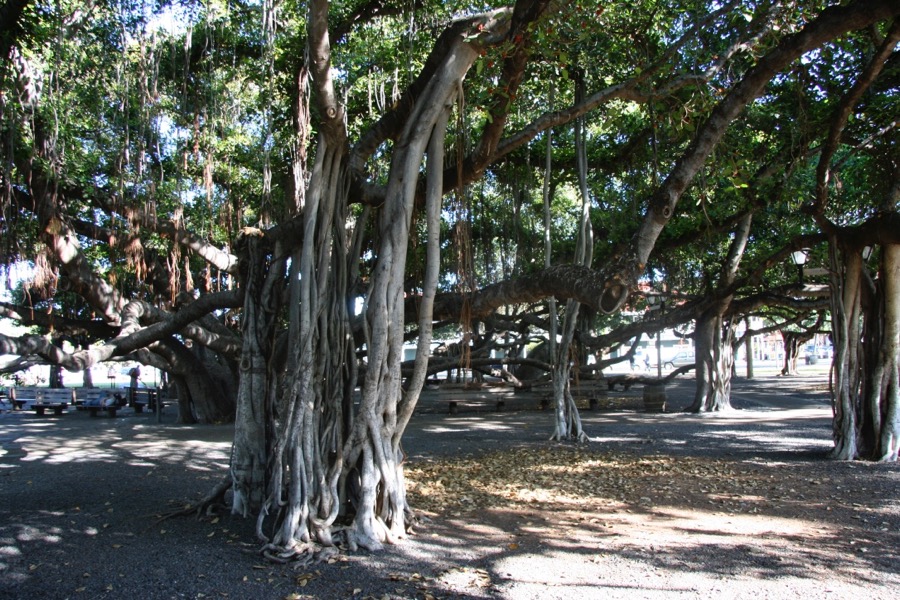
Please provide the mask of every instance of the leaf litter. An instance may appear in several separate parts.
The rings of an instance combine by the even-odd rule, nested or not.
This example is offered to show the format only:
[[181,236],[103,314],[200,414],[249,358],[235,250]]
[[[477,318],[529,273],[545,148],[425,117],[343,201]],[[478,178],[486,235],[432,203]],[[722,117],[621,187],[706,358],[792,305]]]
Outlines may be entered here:
[[[848,552],[857,557],[877,555],[883,565],[899,559],[900,522],[896,505],[884,514],[884,499],[865,491],[866,478],[878,475],[852,472],[858,465],[822,460],[786,462],[702,456],[672,456],[616,452],[590,446],[560,444],[506,449],[475,456],[410,461],[406,466],[409,504],[435,528],[455,523],[476,531],[478,526],[498,554],[538,552],[562,538],[580,546],[596,544],[600,552],[627,553],[653,557],[659,565],[682,569],[693,561],[713,560],[727,547],[734,547],[733,570],[751,573],[770,564],[803,565],[804,574],[833,578],[839,569],[850,580],[874,565],[848,560]],[[470,590],[479,586],[459,574],[444,572],[434,580],[445,589]],[[862,485],[845,485],[856,478]]]

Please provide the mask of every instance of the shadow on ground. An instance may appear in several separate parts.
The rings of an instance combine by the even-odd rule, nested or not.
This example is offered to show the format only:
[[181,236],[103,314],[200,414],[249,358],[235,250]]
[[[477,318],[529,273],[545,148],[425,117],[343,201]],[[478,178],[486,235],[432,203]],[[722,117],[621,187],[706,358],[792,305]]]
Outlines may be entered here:
[[[735,390],[736,410],[723,415],[651,414],[625,409],[582,413],[592,443],[584,447],[546,442],[552,432],[549,413],[535,410],[473,411],[450,416],[423,405],[404,441],[412,503],[422,511],[418,532],[405,543],[376,555],[345,555],[330,563],[301,568],[264,563],[257,553],[253,521],[222,514],[158,522],[157,516],[203,497],[227,472],[231,435],[230,427],[185,427],[126,412],[114,420],[78,414],[38,417],[28,414],[0,414],[0,597],[171,598],[227,597],[254,598],[448,597],[471,598],[665,598],[725,595],[732,597],[894,597],[900,579],[897,574],[900,522],[898,466],[826,461],[830,443],[830,409],[823,391],[804,381],[775,382]],[[690,403],[690,382],[670,387],[670,407],[676,410]]]

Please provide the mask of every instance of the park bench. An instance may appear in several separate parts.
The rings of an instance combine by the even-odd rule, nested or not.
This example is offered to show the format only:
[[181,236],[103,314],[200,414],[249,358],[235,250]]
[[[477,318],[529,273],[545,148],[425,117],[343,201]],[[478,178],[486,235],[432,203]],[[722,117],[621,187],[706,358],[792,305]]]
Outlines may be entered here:
[[665,385],[677,377],[694,369],[694,363],[679,366],[663,377],[659,378],[655,376],[629,373],[608,375],[605,378],[609,391],[615,390],[615,385],[621,385],[626,392],[632,386],[637,384],[644,385]]
[[127,404],[126,395],[128,391],[124,388],[78,388],[76,392],[76,400],[75,402],[76,410],[86,410],[91,417],[96,417],[101,412],[105,412],[112,418],[116,416],[118,410]]
[[[573,378],[570,382],[570,392],[575,400],[587,400],[589,410],[596,410],[600,404],[600,400],[605,399],[608,395],[606,380],[602,378],[598,379],[597,378]],[[553,388],[552,383],[548,381],[531,387],[532,391],[540,394],[540,407],[542,410],[548,407],[551,403],[553,399]]]
[[[471,405],[486,404],[493,407],[498,412],[505,410],[509,403],[513,402],[543,410],[548,407],[552,398],[552,385],[546,382],[518,387],[508,385],[486,385],[478,386],[454,384],[435,385],[429,382],[423,390],[420,402],[447,403],[450,414],[457,414],[461,405]],[[606,395],[603,380],[583,380],[579,382],[573,382],[571,389],[575,398],[587,398],[591,409],[596,408],[598,398]]]
[[512,386],[475,386],[460,384],[448,384],[436,385],[428,383],[422,392],[420,402],[424,401],[430,403],[447,404],[450,414],[457,414],[461,405],[474,405],[487,404],[493,406],[496,411],[501,411],[505,409],[508,401],[532,401],[537,397],[533,394],[525,393],[517,393]]
[[617,374],[615,375],[608,375],[605,380],[609,391],[614,391],[617,385],[621,385],[624,391],[628,391],[632,385],[643,383],[647,383],[650,378],[645,376],[630,374]]
[[45,415],[47,410],[52,410],[54,414],[61,415],[75,399],[74,390],[66,388],[57,389],[26,386],[9,388],[9,400],[16,410],[34,410],[37,415]]
[[77,388],[75,404],[77,410],[87,410],[91,416],[96,416],[101,412],[107,412],[110,417],[115,417],[119,409],[127,406],[132,408],[137,413],[142,413],[145,407],[153,408],[157,402],[158,394],[156,388]]
[[127,393],[128,405],[137,413],[143,412],[144,408],[154,409],[158,400],[158,389],[146,387],[144,388],[128,388]]

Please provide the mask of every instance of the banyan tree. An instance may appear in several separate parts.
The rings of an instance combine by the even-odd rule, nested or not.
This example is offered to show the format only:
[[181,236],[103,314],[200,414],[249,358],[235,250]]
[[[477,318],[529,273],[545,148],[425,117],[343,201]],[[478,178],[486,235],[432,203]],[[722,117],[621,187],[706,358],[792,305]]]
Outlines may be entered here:
[[[434,325],[462,324],[464,341],[481,335],[474,323],[487,321],[503,306],[519,319],[510,333],[544,322],[539,307],[549,297],[567,301],[564,343],[575,340],[576,311],[588,316],[616,313],[635,293],[664,228],[702,202],[692,184],[713,172],[707,163],[747,108],[765,94],[775,96],[794,65],[848,35],[864,49],[887,48],[900,7],[890,0],[868,0],[827,7],[822,3],[686,2],[670,7],[524,0],[491,8],[463,3],[364,1],[359,2],[167,3],[44,3],[21,0],[3,6],[2,131],[2,252],[11,275],[19,262],[29,262],[35,275],[3,309],[5,316],[82,340],[67,350],[43,335],[0,336],[2,353],[31,355],[75,371],[123,357],[156,366],[172,376],[184,420],[236,421],[230,472],[210,498],[228,496],[232,512],[255,518],[267,554],[284,560],[323,544],[376,549],[405,537],[413,515],[405,494],[402,438],[427,375],[434,370],[432,343]],[[761,208],[739,203],[716,303],[707,306],[710,353],[729,341],[719,333],[739,285],[738,260],[752,237],[750,214]],[[550,262],[531,248],[544,234],[541,217],[510,252],[506,229],[526,226],[523,212],[544,206],[554,225],[542,248],[557,256]],[[576,408],[560,395],[557,438],[582,439]],[[886,318],[881,366],[896,381],[896,330]],[[500,223],[507,181],[517,180],[513,219]],[[568,380],[568,348],[560,348],[546,370]],[[895,277],[883,276],[885,315],[896,309]],[[882,235],[882,262],[896,271],[895,244]],[[493,251],[522,258],[496,267]],[[544,204],[532,200],[539,181],[548,190]],[[415,359],[405,362],[404,343],[416,343]],[[897,395],[887,375],[879,397]],[[472,233],[496,227],[483,246]],[[719,356],[714,371],[729,369],[729,356]],[[855,286],[850,267],[841,285]]]

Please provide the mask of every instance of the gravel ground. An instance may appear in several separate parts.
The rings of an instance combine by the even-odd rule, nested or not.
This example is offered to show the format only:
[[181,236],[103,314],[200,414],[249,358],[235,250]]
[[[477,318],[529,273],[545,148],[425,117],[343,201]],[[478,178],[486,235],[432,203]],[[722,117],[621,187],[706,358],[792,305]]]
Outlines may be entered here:
[[267,564],[258,554],[251,521],[226,515],[158,520],[158,516],[202,498],[227,472],[231,427],[175,425],[171,413],[157,423],[155,416],[122,411],[115,420],[78,413],[41,417],[26,413],[0,413],[0,598],[508,598],[512,599],[597,598],[896,598],[900,592],[900,469],[897,464],[839,463],[824,459],[830,447],[830,410],[822,376],[736,380],[733,398],[737,410],[721,415],[688,415],[678,411],[690,401],[691,381],[683,380],[669,387],[669,414],[641,413],[638,389],[613,395],[602,410],[581,413],[592,442],[585,447],[550,443],[550,414],[536,410],[470,410],[451,416],[440,406],[423,405],[406,435],[411,498],[423,517],[415,536],[379,554],[341,555],[326,563],[302,567]]

